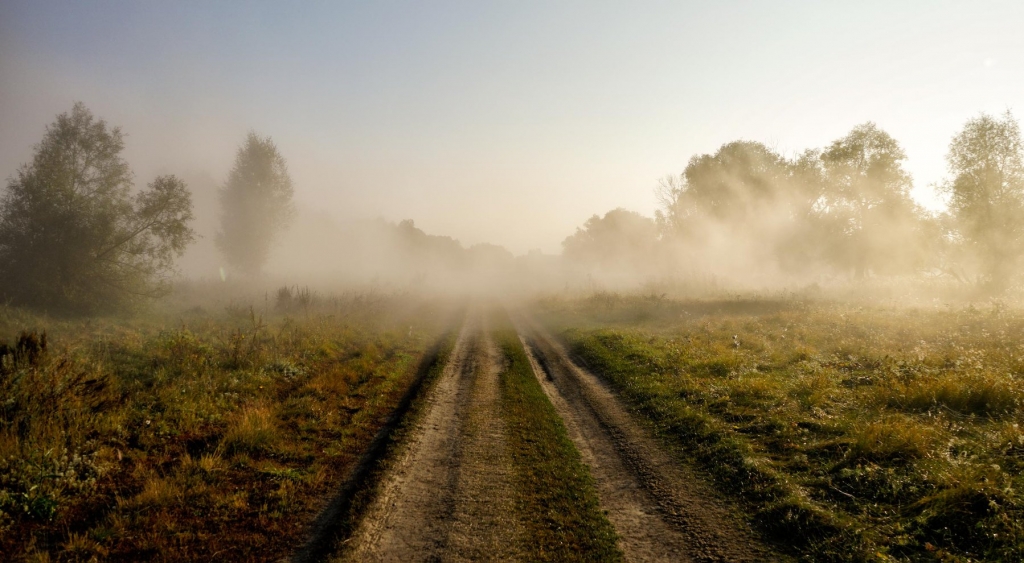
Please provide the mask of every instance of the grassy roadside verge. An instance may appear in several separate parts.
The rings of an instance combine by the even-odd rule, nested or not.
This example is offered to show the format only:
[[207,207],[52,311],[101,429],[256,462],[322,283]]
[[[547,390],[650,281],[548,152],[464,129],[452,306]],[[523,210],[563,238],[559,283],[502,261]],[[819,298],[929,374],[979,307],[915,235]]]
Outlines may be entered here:
[[407,302],[351,299],[299,316],[193,312],[179,317],[55,322],[18,316],[18,325],[52,328],[46,352],[5,357],[0,368],[0,552],[16,560],[264,560],[285,556],[301,542],[309,524],[369,446],[416,377],[421,357],[442,331],[440,310]]
[[348,477],[331,503],[320,515],[313,526],[312,536],[298,553],[293,556],[292,561],[302,563],[323,560],[325,555],[332,551],[336,552],[332,562],[345,553],[337,548],[338,544],[350,537],[378,491],[384,477],[410,433],[424,413],[425,402],[450,360],[458,336],[457,329],[450,331],[424,356],[416,379],[406,392]]
[[612,526],[601,512],[594,482],[571,441],[562,422],[537,381],[517,335],[506,319],[493,334],[506,363],[500,375],[501,395],[501,409],[507,425],[509,451],[513,462],[517,508],[523,516],[526,540],[524,547],[526,561],[621,561],[621,555],[616,546],[616,535]]
[[688,404],[648,375],[648,367],[637,359],[642,350],[607,345],[606,333],[590,334],[570,330],[563,334],[574,356],[605,379],[633,407],[635,412],[648,419],[659,436],[682,450],[715,478],[718,486],[730,494],[739,496],[755,514],[756,523],[786,551],[803,556],[809,561],[872,561],[871,545],[860,535],[852,533],[852,523],[812,501],[782,475],[772,469],[770,461],[759,455],[742,435],[737,434],[732,426]]
[[785,549],[807,561],[1020,561],[1024,553],[1024,431],[1023,359],[1019,353],[1024,315],[1007,310],[874,308],[798,303],[788,307],[752,307],[745,313],[739,304],[664,302],[638,319],[635,304],[624,298],[601,309],[583,301],[553,306],[546,313],[575,357],[610,384],[640,418],[646,421],[683,460],[695,462],[712,475],[722,491],[741,500],[758,527]]

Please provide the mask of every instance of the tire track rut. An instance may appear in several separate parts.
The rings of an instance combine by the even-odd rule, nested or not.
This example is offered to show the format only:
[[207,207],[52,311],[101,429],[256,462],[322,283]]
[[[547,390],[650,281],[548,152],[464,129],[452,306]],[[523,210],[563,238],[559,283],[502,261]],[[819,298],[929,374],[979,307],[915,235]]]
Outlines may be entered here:
[[571,438],[591,469],[603,507],[620,537],[619,545],[628,561],[756,562],[785,560],[770,551],[705,482],[667,455],[630,416],[614,394],[595,376],[575,365],[563,348],[544,329],[519,314],[513,319],[542,386],[565,423]]
[[517,559],[516,547],[519,529],[510,492],[510,463],[506,453],[504,424],[499,411],[498,376],[502,359],[488,336],[480,314],[470,314],[459,336],[449,363],[433,391],[423,418],[400,456],[341,557],[350,561],[508,561]]

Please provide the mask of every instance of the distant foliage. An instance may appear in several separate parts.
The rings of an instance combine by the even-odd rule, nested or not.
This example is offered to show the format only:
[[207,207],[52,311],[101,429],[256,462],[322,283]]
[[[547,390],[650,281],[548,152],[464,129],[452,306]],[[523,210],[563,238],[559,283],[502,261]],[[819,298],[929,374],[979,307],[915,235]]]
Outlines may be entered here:
[[789,181],[788,163],[779,155],[761,143],[745,141],[738,141],[723,145],[714,155],[706,154],[692,157],[683,174],[683,189],[677,193],[676,204],[697,209],[703,214],[721,220],[746,221],[761,215],[765,207],[774,205],[791,199],[794,191]]
[[216,238],[216,243],[228,264],[234,269],[248,275],[256,275],[260,273],[267,259],[273,238],[288,225],[294,213],[292,200],[293,186],[285,160],[269,137],[262,137],[251,131],[237,154],[234,166],[220,195],[222,208],[221,229]]
[[834,142],[819,156],[824,170],[825,188],[824,196],[829,212],[842,227],[842,237],[836,250],[840,263],[853,270],[858,277],[862,277],[869,271],[884,273],[915,265],[915,234],[918,212],[910,196],[911,176],[902,168],[906,155],[899,143],[873,123],[866,123],[856,127],[846,136]]
[[980,281],[998,291],[1007,285],[1019,266],[1018,260],[1022,250],[1022,236],[1024,228],[1024,153],[1019,126],[1010,113],[1006,113],[1000,120],[984,114],[968,122],[952,141],[947,159],[952,179],[942,187],[950,197],[950,211],[954,218],[957,231],[977,267]]
[[948,159],[952,179],[942,187],[950,198],[950,213],[931,214],[918,207],[910,195],[914,181],[904,167],[906,155],[899,142],[872,122],[863,123],[822,149],[809,150],[789,159],[760,143],[741,140],[725,144],[716,153],[693,156],[682,174],[663,178],[656,191],[661,207],[656,215],[662,245],[685,250],[675,260],[722,269],[723,264],[739,265],[748,273],[762,268],[785,274],[837,274],[857,277],[927,273],[973,283],[992,293],[1002,292],[1015,280],[1024,243],[1024,151],[1017,122],[1007,113],[1001,120],[983,115],[968,122],[951,143]]
[[11,374],[20,367],[37,365],[47,348],[47,335],[45,330],[41,335],[34,331],[23,331],[14,345],[10,345],[0,340],[0,376]]
[[21,305],[52,311],[91,312],[123,308],[143,297],[158,296],[166,289],[166,277],[173,271],[174,261],[193,239],[191,195],[182,181],[173,176],[158,176],[146,189],[133,194],[133,175],[121,154],[124,146],[121,130],[95,118],[80,102],[49,126],[30,163],[23,166],[8,183],[0,203],[0,296]]
[[299,311],[306,311],[311,307],[317,305],[321,300],[318,294],[307,287],[300,288],[297,286],[283,286],[277,290],[275,304],[275,309],[280,312],[285,313],[291,313]]
[[576,233],[563,241],[563,255],[567,261],[573,264],[584,264],[597,267],[608,272],[625,270],[632,273],[648,270],[655,261],[658,242],[658,231],[654,221],[637,213],[619,208],[608,212],[602,217],[595,215],[588,219],[582,228],[578,228]]
[[827,251],[824,233],[834,228],[819,206],[824,194],[824,185],[819,153],[809,153],[797,161],[789,161],[767,146],[757,142],[737,141],[723,145],[716,153],[693,156],[682,174],[665,178],[657,190],[663,209],[656,215],[668,242],[681,242],[692,247],[708,248],[722,262],[748,263],[774,261],[781,269],[798,270],[810,263],[819,263]]

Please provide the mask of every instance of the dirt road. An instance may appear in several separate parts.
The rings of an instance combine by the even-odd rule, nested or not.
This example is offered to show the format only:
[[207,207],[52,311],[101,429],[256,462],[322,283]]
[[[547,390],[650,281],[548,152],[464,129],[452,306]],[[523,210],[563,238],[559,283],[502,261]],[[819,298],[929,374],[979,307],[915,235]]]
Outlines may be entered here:
[[451,361],[435,388],[422,420],[351,541],[342,559],[353,561],[507,561],[516,559],[515,545],[518,526],[509,491],[509,461],[506,456],[504,425],[499,412],[498,379],[501,361],[479,314],[468,317],[454,348]]
[[[490,337],[481,313],[470,314],[460,334],[446,369],[432,391],[419,422],[389,470],[377,496],[339,556],[342,561],[515,561],[523,556],[517,546],[530,541],[521,531],[530,514],[517,514],[510,485],[514,470],[506,450],[506,430],[501,411],[499,378],[503,360]],[[558,342],[523,315],[513,319],[537,377],[594,478],[602,509],[619,536],[619,547],[627,561],[754,562],[777,560],[731,510],[704,482],[659,448],[647,432],[633,421],[615,396],[593,375],[575,365]]]

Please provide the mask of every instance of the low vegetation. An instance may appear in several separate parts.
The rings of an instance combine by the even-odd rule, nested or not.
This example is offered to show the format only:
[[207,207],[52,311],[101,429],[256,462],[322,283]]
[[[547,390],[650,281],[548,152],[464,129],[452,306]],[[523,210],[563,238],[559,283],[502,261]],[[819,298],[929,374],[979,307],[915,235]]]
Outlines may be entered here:
[[419,366],[417,375],[363,454],[357,465],[348,476],[342,487],[313,524],[311,536],[301,548],[293,554],[292,561],[299,563],[310,561],[345,561],[350,554],[345,550],[351,545],[346,545],[383,485],[387,472],[392,470],[410,436],[427,411],[432,390],[445,371],[455,347],[457,332],[454,325],[428,352]]
[[910,308],[846,305],[790,299],[685,302],[604,294],[581,300],[545,300],[539,306],[548,322],[559,328],[575,357],[604,378],[683,459],[696,460],[721,488],[742,501],[761,531],[807,561],[1019,561],[1024,559],[1024,403],[1024,313],[1001,306]]
[[145,318],[65,321],[34,316],[17,309],[0,309],[0,334],[15,338],[0,348],[0,553],[18,560],[244,560],[281,558],[299,546],[308,527],[382,427],[414,379],[425,350],[439,338],[448,316],[440,307],[404,298],[355,295],[323,302],[296,315],[257,312],[249,307],[155,315]]
[[508,442],[514,467],[514,485],[517,507],[523,516],[525,561],[620,561],[621,555],[616,546],[616,535],[612,526],[601,512],[595,486],[589,471],[571,441],[562,422],[538,382],[518,337],[507,321],[495,336],[506,362],[500,376],[502,414],[505,418],[508,430]]

